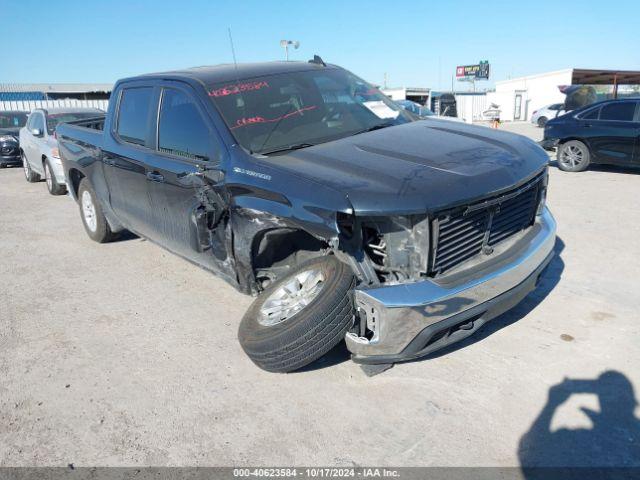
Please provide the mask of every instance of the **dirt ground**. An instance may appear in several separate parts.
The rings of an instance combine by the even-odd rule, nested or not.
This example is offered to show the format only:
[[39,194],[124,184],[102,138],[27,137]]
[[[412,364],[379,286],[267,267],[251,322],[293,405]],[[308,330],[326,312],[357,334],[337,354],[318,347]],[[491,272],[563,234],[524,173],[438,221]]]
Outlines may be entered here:
[[[548,203],[558,222],[557,255],[536,292],[467,341],[430,358],[397,366],[375,377],[367,377],[348,357],[342,346],[306,370],[285,376],[259,371],[243,353],[236,340],[237,325],[251,301],[220,280],[149,242],[136,238],[104,245],[91,242],[84,232],[75,203],[70,198],[49,196],[44,183],[28,184],[18,168],[0,169],[0,466],[264,465],[515,466],[522,464],[640,464],[640,427],[635,390],[640,384],[640,176],[635,172],[602,167],[578,174],[563,173],[552,165]],[[515,124],[502,127],[534,136],[542,132],[531,125]]]

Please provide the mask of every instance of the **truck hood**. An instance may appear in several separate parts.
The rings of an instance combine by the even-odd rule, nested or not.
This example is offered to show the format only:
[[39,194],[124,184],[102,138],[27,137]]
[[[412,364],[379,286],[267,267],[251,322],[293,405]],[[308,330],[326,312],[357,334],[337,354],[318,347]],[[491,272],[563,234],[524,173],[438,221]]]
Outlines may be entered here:
[[357,135],[295,151],[289,154],[269,157],[268,162],[275,167],[333,188],[346,196],[357,214],[417,213],[431,211],[469,202],[512,188],[516,184],[526,181],[544,168],[548,161],[546,153],[532,141],[522,136],[467,124],[427,119]]

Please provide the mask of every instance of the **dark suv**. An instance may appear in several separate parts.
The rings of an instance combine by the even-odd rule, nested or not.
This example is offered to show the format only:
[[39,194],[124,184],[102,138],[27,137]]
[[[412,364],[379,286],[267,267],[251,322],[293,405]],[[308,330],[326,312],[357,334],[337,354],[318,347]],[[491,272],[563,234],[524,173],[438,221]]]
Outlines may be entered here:
[[640,166],[640,99],[619,99],[596,103],[573,111],[560,117],[548,121],[545,128],[542,146],[547,149],[558,147],[557,162],[560,169],[565,171],[578,172],[587,169],[590,163],[611,164],[626,166]]
[[2,111],[0,114],[0,169],[10,165],[22,165],[20,153],[18,135],[20,128],[24,126],[27,120],[27,113],[20,111]]

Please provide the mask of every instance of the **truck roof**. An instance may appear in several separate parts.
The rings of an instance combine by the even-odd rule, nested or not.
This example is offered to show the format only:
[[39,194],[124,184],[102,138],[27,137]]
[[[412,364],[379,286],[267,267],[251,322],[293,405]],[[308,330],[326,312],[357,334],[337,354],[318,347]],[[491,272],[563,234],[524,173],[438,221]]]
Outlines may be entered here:
[[316,63],[296,61],[275,61],[271,62],[228,64],[223,64],[211,66],[202,66],[179,70],[146,74],[125,79],[122,81],[147,78],[176,78],[195,79],[207,85],[217,83],[228,82],[260,76],[291,72],[295,72],[331,68],[336,68],[335,66],[327,64],[326,66]]

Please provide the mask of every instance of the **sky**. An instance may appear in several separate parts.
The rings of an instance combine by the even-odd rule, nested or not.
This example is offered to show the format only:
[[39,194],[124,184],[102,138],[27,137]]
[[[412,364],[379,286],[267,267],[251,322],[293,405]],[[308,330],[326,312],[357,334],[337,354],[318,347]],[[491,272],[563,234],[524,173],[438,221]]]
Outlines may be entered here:
[[[233,62],[228,32],[230,28],[238,62],[284,60],[284,51],[278,43],[283,39],[299,40],[301,48],[290,51],[290,60],[307,60],[318,54],[328,63],[337,64],[378,85],[395,86],[429,87],[435,90],[450,89],[456,65],[466,65],[488,60],[492,66],[489,82],[476,82],[477,89],[490,88],[496,80],[567,68],[640,69],[640,0],[596,1],[439,1],[279,0],[275,1],[155,0],[135,1],[59,0],[47,2],[34,0],[0,0],[3,23],[4,58],[0,64],[0,83],[108,83],[131,75],[197,66]],[[465,89],[469,85],[456,82],[456,89]]]

